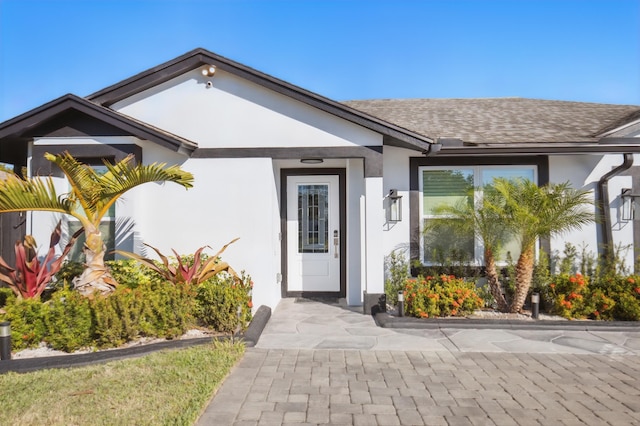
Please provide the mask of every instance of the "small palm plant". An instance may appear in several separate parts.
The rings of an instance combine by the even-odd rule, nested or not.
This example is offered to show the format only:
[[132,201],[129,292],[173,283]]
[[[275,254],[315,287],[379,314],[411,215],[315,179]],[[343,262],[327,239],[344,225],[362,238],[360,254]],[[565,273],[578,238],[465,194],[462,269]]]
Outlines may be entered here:
[[74,286],[82,295],[89,296],[96,292],[107,294],[111,293],[117,284],[110,274],[104,262],[106,247],[99,227],[100,223],[111,207],[125,192],[139,185],[150,182],[174,182],[188,189],[192,186],[194,176],[175,165],[167,167],[166,164],[134,165],[131,155],[115,164],[104,162],[108,172],[100,174],[90,166],[77,161],[68,152],[59,155],[45,154],[45,158],[56,164],[67,178],[71,188],[70,192],[65,194],[57,194],[52,177],[22,178],[15,174],[8,174],[0,183],[0,212],[37,211],[47,211],[71,215],[81,222],[86,238],[84,249],[86,260],[85,268],[82,274],[74,280]]
[[444,217],[433,222],[433,227],[437,227],[449,235],[459,233],[465,235],[476,235],[483,241],[485,270],[489,290],[497,305],[498,310],[506,311],[508,307],[500,287],[499,274],[496,265],[496,259],[500,251],[510,236],[509,230],[505,228],[502,217],[502,208],[503,200],[489,184],[483,188],[483,196],[478,205],[473,205],[474,192],[473,188],[465,199],[453,205],[443,205],[436,208],[437,214]]
[[496,178],[493,183],[493,187],[497,194],[503,201],[501,214],[505,227],[510,230],[520,243],[521,252],[516,264],[516,287],[515,296],[508,311],[516,313],[521,310],[527,296],[531,284],[535,260],[535,243],[540,238],[545,238],[579,229],[584,225],[593,222],[595,218],[594,213],[586,209],[587,205],[592,204],[588,191],[574,189],[570,187],[569,183],[550,184],[540,187],[528,179],[520,179],[510,180],[502,178]]

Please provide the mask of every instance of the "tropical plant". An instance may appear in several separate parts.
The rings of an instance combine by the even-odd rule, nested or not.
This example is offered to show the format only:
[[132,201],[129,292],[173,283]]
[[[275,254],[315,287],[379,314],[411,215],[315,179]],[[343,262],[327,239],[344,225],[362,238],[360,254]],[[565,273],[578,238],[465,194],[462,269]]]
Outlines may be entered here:
[[37,247],[35,239],[30,235],[25,236],[24,242],[18,241],[15,245],[15,268],[10,267],[1,256],[0,258],[0,280],[8,285],[19,299],[39,298],[55,274],[60,270],[64,260],[78,237],[83,232],[82,228],[72,236],[59,257],[55,261],[55,248],[61,240],[61,223],[60,220],[51,235],[49,249],[43,260],[39,261],[37,254]]
[[45,158],[56,164],[67,178],[71,188],[70,192],[65,194],[57,194],[53,179],[49,177],[42,178],[38,177],[22,178],[15,174],[8,174],[0,183],[0,212],[10,212],[40,210],[71,215],[80,221],[85,231],[86,241],[84,246],[85,268],[81,276],[74,280],[74,286],[82,294],[88,296],[96,292],[107,294],[113,291],[117,283],[111,276],[104,262],[106,247],[99,226],[111,206],[127,191],[142,184],[150,182],[174,182],[188,189],[192,187],[193,175],[176,165],[167,167],[166,164],[134,165],[132,154],[115,164],[104,162],[108,172],[100,174],[90,166],[78,161],[66,152],[59,155],[45,154]]
[[519,312],[522,308],[531,284],[535,258],[535,245],[537,240],[542,237],[548,237],[580,228],[584,225],[594,221],[594,213],[585,209],[585,205],[591,203],[588,192],[571,188],[568,182],[557,184],[550,184],[540,187],[528,179],[513,179],[495,178],[492,186],[501,201],[499,215],[503,224],[519,241],[521,250],[516,266],[515,282],[516,288],[515,295],[509,307],[509,312]]
[[184,283],[198,285],[219,273],[225,271],[232,275],[236,279],[240,278],[238,275],[227,263],[220,260],[220,254],[231,244],[240,238],[236,238],[223,246],[215,255],[205,258],[202,255],[203,250],[211,247],[205,246],[200,248],[193,254],[193,260],[180,256],[176,251],[172,249],[176,259],[177,265],[173,264],[168,257],[164,255],[156,248],[145,243],[145,244],[156,252],[162,261],[162,266],[157,264],[154,260],[147,258],[135,253],[123,251],[115,251],[119,254],[133,259],[156,272],[165,279],[175,284]]
[[509,229],[504,226],[503,215],[503,200],[491,185],[485,185],[482,198],[476,206],[473,202],[474,189],[470,191],[467,201],[462,201],[452,205],[443,205],[436,208],[437,214],[444,217],[432,222],[431,228],[446,230],[448,235],[462,234],[471,235],[475,234],[482,240],[484,248],[484,258],[488,288],[495,301],[499,310],[503,311],[507,309],[507,303],[500,288],[499,275],[496,265],[496,258],[510,235]]

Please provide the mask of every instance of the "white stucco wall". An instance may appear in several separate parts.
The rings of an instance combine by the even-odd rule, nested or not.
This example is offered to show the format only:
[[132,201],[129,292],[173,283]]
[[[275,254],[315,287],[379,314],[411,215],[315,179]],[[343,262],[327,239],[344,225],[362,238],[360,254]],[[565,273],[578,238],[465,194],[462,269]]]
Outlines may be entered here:
[[[549,158],[550,174],[550,181],[556,183],[568,181],[575,188],[592,191],[592,198],[595,203],[595,191],[597,191],[597,185],[602,176],[621,164],[623,160],[622,154],[614,155],[594,155],[574,156],[570,158],[566,156],[553,156]],[[625,264],[632,271],[635,257],[633,249],[633,222],[621,220],[622,204],[620,195],[622,188],[632,188],[632,177],[623,175],[612,177],[608,183],[609,206],[612,230],[613,244],[623,248],[629,247],[621,251]],[[591,224],[570,233],[554,237],[551,241],[552,254],[561,254],[565,246],[565,241],[570,242],[581,252],[584,246],[587,253],[598,254],[599,245],[601,241],[596,224]],[[634,155],[634,164],[640,164],[640,155]],[[597,211],[595,205],[589,208],[596,213]]]
[[402,253],[408,262],[410,255],[409,251],[410,231],[410,174],[409,167],[410,157],[419,155],[418,152],[397,147],[385,146],[384,150],[383,169],[384,179],[383,192],[386,197],[392,189],[396,189],[402,198],[402,221],[393,223],[387,221],[386,210],[388,207],[388,201],[385,197],[382,204],[384,210],[383,243],[383,250],[385,257],[395,250],[398,254]]
[[[376,133],[256,84],[218,69],[212,78],[205,78],[197,69],[113,105],[113,109],[198,143],[200,148],[285,147],[301,147],[371,146],[383,144],[381,136]],[[207,88],[206,81],[212,82],[212,88]]]

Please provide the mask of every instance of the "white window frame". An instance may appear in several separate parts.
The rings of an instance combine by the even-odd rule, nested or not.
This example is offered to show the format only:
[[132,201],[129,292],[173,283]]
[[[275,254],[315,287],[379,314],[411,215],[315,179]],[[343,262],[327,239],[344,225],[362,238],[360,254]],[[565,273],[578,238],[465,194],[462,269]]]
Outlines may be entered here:
[[[533,173],[533,181],[538,183],[538,167],[535,165],[515,165],[462,165],[440,166],[418,166],[418,172],[419,194],[419,207],[420,247],[419,258],[422,265],[427,266],[434,266],[434,262],[425,262],[424,232],[424,225],[425,219],[435,219],[445,216],[439,215],[425,215],[424,210],[424,186],[423,171],[451,170],[473,170],[474,184],[474,206],[477,207],[482,200],[483,174],[483,170],[531,170]],[[474,237],[474,243],[473,266],[480,266],[484,264],[484,248],[482,240],[476,234]],[[495,263],[499,266],[507,265],[505,261],[498,261]]]

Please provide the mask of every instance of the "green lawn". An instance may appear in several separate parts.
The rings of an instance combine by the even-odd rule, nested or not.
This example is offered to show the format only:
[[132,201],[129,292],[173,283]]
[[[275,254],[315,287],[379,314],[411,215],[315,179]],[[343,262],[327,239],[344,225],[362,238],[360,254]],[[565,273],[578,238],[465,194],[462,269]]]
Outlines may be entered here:
[[227,342],[176,350],[158,352],[143,357],[78,368],[45,370],[23,374],[11,373],[0,375],[0,425],[150,425],[169,424],[192,425],[199,416],[214,393],[231,369],[244,353],[244,345]]

